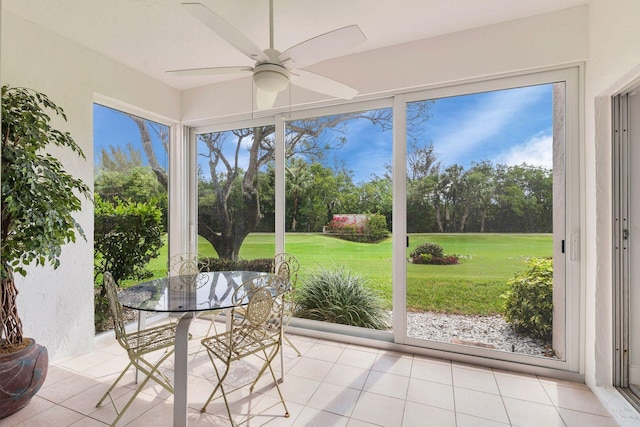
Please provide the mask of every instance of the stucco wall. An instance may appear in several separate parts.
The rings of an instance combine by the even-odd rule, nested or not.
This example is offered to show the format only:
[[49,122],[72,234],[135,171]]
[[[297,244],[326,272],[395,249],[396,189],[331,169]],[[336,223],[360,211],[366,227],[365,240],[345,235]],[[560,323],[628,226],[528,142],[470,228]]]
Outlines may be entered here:
[[586,350],[585,371],[587,384],[594,386],[612,384],[612,277],[611,250],[612,211],[611,128],[611,97],[640,76],[640,26],[637,21],[640,14],[640,2],[633,0],[594,0],[590,6],[589,29],[590,57],[587,68],[585,94],[585,117],[586,225],[586,272],[585,279],[586,313]]
[[[56,122],[59,128],[70,132],[88,158],[84,160],[62,154],[61,158],[67,171],[93,185],[93,146],[92,105],[95,93],[121,101],[176,121],[180,119],[180,97],[179,92],[67,40],[44,30],[4,10],[2,10],[1,65],[0,76],[2,84],[30,87],[45,93],[66,112],[69,122]],[[52,360],[86,350],[92,346],[94,338],[93,315],[93,210],[91,202],[85,202],[77,218],[86,233],[87,240],[79,239],[76,244],[66,246],[63,250],[60,268],[31,268],[26,278],[17,277],[19,291],[18,306],[25,333],[47,347]]]

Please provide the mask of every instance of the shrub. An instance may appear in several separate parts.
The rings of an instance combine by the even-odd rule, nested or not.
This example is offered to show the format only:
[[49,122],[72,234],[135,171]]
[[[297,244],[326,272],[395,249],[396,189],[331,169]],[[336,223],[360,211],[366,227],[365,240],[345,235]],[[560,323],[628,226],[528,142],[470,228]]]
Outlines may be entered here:
[[528,261],[529,268],[526,272],[518,274],[507,283],[512,288],[502,296],[505,300],[504,306],[505,312],[505,319],[512,324],[515,330],[520,333],[524,333],[532,337],[547,340],[551,339],[553,308],[552,300],[553,284],[553,267],[551,258],[533,258]]
[[383,330],[389,328],[389,316],[377,294],[371,289],[367,287],[367,279],[353,274],[341,268],[326,269],[312,273],[304,282],[296,298],[296,316],[304,318],[373,329]]
[[412,258],[417,257],[423,254],[428,254],[434,257],[443,257],[444,253],[442,246],[436,243],[429,242],[425,242],[416,247],[411,253],[410,256]]
[[389,233],[387,226],[386,217],[380,214],[369,214],[367,217],[367,221],[364,228],[364,234],[367,241],[371,242],[378,241],[387,237],[388,237]]
[[459,256],[455,255],[448,255],[444,254],[443,248],[438,244],[430,242],[425,242],[416,247],[410,254],[410,261],[415,264],[451,265],[458,264],[459,260]]
[[161,210],[157,207],[155,198],[145,203],[137,203],[125,201],[115,198],[113,203],[103,201],[99,195],[95,195],[94,250],[94,256],[96,267],[96,275],[110,270],[117,284],[123,279],[140,279],[151,277],[152,273],[146,269],[148,262],[159,255],[159,249],[164,245],[162,240],[163,232]]
[[378,241],[389,236],[385,215],[377,214],[367,214],[365,222],[359,223],[355,223],[350,221],[349,217],[336,217],[327,224],[326,228],[328,232],[342,239],[352,241],[369,243]]
[[274,265],[274,260],[271,258],[264,258],[248,260],[237,260],[214,258],[209,258],[207,271],[234,271],[245,270],[265,272],[269,272],[273,271]]

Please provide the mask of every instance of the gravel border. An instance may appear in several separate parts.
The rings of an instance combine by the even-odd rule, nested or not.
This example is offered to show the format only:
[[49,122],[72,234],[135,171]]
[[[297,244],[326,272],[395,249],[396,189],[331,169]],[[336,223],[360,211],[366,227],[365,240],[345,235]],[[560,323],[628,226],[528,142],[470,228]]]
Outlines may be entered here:
[[445,313],[427,312],[408,312],[407,332],[409,337],[427,339],[434,341],[476,346],[486,348],[494,348],[498,350],[536,356],[555,357],[549,343],[517,334],[507,322],[500,315],[486,316],[469,316]]

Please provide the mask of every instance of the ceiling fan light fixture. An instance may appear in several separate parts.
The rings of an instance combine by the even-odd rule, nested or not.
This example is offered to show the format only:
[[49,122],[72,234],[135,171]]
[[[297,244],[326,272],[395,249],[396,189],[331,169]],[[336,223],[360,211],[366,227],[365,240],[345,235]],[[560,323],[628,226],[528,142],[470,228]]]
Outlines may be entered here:
[[279,92],[287,88],[289,81],[289,72],[282,66],[274,64],[265,63],[256,65],[253,77],[256,87],[267,92]]

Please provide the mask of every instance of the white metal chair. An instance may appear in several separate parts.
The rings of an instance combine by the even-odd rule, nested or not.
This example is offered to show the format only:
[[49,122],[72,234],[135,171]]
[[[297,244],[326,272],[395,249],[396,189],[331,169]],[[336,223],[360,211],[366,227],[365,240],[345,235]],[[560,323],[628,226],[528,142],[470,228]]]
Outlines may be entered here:
[[[282,339],[283,312],[284,308],[283,299],[289,287],[278,275],[265,275],[244,282],[234,293],[232,299],[234,306],[231,311],[232,326],[228,331],[203,339],[202,344],[205,348],[213,365],[218,379],[218,383],[200,411],[204,412],[219,390],[224,401],[231,424],[235,426],[227,396],[251,383],[250,392],[254,389],[257,382],[265,371],[269,370],[285,412],[284,417],[290,416],[271,365],[272,361],[281,349]],[[233,363],[252,355],[256,356],[263,362],[261,368],[254,378],[239,386],[235,384],[233,389],[228,391],[224,382],[228,375]],[[242,423],[258,414],[247,414]],[[224,365],[224,369],[217,366],[221,361]],[[264,410],[277,406],[277,402]],[[237,309],[241,309],[241,315],[237,314]]]
[[[297,354],[301,358],[301,353],[289,338],[284,334],[291,320],[295,314],[295,293],[297,285],[299,266],[299,260],[294,256],[287,253],[281,253],[274,256],[274,273],[282,277],[288,283],[289,289],[284,299],[283,320],[283,326],[282,330],[283,336],[283,343],[289,345]],[[282,350],[280,354],[281,370],[281,381],[284,381],[284,353]]]
[[[153,380],[172,394],[173,388],[169,380],[159,369],[160,365],[174,353],[175,325],[164,325],[150,328],[130,333],[126,332],[121,306],[117,297],[117,287],[113,278],[109,272],[104,272],[104,284],[114,323],[114,329],[117,341],[127,353],[129,359],[129,363],[98,402],[96,407],[100,407],[108,396],[115,409],[117,416],[111,425],[115,426],[149,380]],[[118,408],[111,394],[113,390],[131,366],[144,375],[144,380],[139,384],[131,397],[121,409]],[[158,361],[152,362],[145,357],[158,350],[167,350],[158,354]]]
[[[202,275],[201,273],[209,270],[209,258],[198,253],[194,252],[187,252],[174,255],[169,258],[167,265],[167,275],[170,277],[179,277],[183,280],[185,285],[191,286],[195,283],[204,284],[207,280],[206,276]],[[215,312],[206,312],[212,315],[211,323],[206,335],[208,335],[212,327],[215,329],[215,325],[214,320],[219,313]],[[174,318],[177,316],[171,314],[169,318]],[[198,316],[203,315],[200,312]]]

